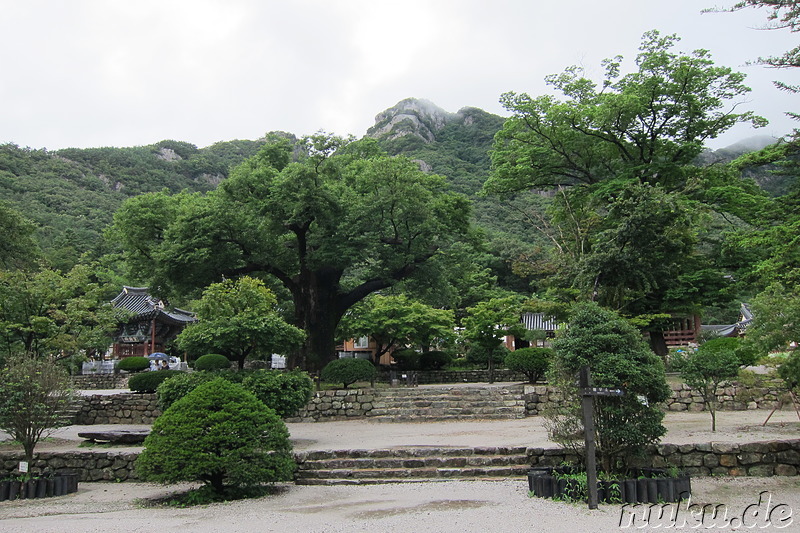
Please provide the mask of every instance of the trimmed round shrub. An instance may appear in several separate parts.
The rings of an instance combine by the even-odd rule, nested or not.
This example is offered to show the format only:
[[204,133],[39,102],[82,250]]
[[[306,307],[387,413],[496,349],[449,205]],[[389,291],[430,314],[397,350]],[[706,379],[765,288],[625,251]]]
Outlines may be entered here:
[[150,361],[147,357],[139,356],[125,357],[119,361],[116,368],[120,370],[133,373],[142,371],[150,367]]
[[183,373],[161,383],[157,388],[158,404],[161,411],[164,412],[174,403],[188,394],[200,385],[210,381],[217,377],[227,379],[227,373],[192,372],[190,373]]
[[195,362],[195,370],[225,370],[230,368],[231,362],[228,358],[220,354],[207,354],[198,358]]
[[184,372],[176,370],[158,370],[160,371],[141,372],[134,375],[129,378],[128,385],[131,391],[141,393],[154,393],[162,382],[177,375],[184,374]]
[[423,370],[440,370],[452,361],[452,356],[446,352],[440,351],[430,351],[420,353],[420,365]]
[[368,381],[374,379],[377,374],[377,370],[373,364],[368,360],[359,358],[342,358],[330,362],[321,370],[321,379],[326,382],[331,383],[342,383],[345,389],[350,385],[359,381]]
[[153,423],[152,430],[144,442],[144,449],[136,461],[136,471],[140,479],[168,484],[186,481],[200,481],[216,495],[224,498],[226,489],[254,487],[262,483],[291,480],[295,469],[288,429],[276,413],[239,385],[218,377],[203,384],[176,402]]
[[544,376],[548,369],[554,354],[553,350],[548,348],[526,347],[510,352],[506,356],[504,361],[507,368],[513,371],[522,373],[527,377],[530,383],[534,383]]
[[275,410],[278,415],[282,418],[293,416],[310,401],[313,391],[313,382],[307,373],[295,370],[288,372],[273,370],[261,370],[247,374],[241,385],[247,390],[252,393],[267,406]]
[[403,350],[398,350],[392,353],[392,357],[396,363],[399,370],[422,370],[421,363],[422,354],[412,349],[401,349]]
[[292,416],[309,401],[313,392],[313,382],[306,372],[299,371],[257,370],[253,371],[217,371],[213,372],[197,371],[176,376],[159,385],[157,390],[159,407],[163,412],[176,402],[201,385],[214,379],[221,378],[229,382],[241,385],[269,407],[273,409],[282,417]]

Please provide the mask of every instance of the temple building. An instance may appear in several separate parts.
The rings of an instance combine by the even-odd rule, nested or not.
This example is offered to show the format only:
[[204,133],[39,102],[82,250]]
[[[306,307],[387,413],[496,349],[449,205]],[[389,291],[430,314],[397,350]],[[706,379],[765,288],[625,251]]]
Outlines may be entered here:
[[175,338],[185,326],[197,320],[194,313],[176,308],[168,309],[163,301],[150,295],[147,287],[131,287],[125,286],[120,294],[111,301],[112,306],[126,312],[127,316],[120,326],[115,336],[111,355],[113,359],[135,356],[147,356],[153,353],[164,352],[167,343]]

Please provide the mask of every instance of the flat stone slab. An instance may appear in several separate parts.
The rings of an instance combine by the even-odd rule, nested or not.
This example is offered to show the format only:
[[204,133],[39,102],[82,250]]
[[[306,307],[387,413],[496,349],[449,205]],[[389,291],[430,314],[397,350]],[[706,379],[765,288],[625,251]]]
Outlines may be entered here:
[[117,444],[136,444],[143,443],[145,439],[150,432],[149,430],[109,430],[105,431],[79,432],[78,436],[87,440],[95,442],[105,442]]

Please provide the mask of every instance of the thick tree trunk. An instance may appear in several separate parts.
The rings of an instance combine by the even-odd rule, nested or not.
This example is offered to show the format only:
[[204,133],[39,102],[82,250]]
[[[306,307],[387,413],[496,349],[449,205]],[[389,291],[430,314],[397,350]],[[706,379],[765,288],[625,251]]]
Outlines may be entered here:
[[658,355],[663,357],[667,355],[669,351],[662,331],[651,331],[649,335],[651,349]]
[[313,372],[319,370],[336,357],[335,350],[335,337],[336,329],[343,313],[339,282],[340,271],[315,271],[302,274],[303,278],[298,284],[294,296],[296,326],[302,328],[307,334],[306,341],[294,358],[290,360],[290,366],[297,367]]

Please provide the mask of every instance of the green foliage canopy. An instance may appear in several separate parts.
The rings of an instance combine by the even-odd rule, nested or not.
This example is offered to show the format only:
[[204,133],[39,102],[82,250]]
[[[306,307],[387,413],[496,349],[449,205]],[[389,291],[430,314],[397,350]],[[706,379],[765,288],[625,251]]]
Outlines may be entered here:
[[191,354],[215,352],[237,363],[242,368],[247,357],[253,355],[268,355],[274,353],[285,353],[301,344],[305,336],[301,330],[285,322],[278,313],[276,296],[261,281],[248,276],[237,279],[231,279],[209,285],[195,306],[198,321],[187,326],[176,339],[177,346]]
[[67,273],[63,274],[51,269],[32,271],[0,271],[0,355],[17,352],[22,352],[38,356],[51,355],[57,358],[67,357],[79,353],[93,354],[104,353],[111,342],[111,335],[119,318],[108,303],[108,294],[105,284],[97,278],[93,265],[77,265]]
[[65,425],[64,412],[72,403],[73,395],[69,377],[62,368],[45,359],[16,355],[7,360],[5,367],[0,369],[0,428],[10,434],[14,439],[22,444],[27,462],[32,460],[36,444],[53,429]]
[[169,484],[184,481],[202,481],[217,494],[222,494],[227,487],[251,487],[262,483],[291,480],[295,468],[287,427],[274,412],[237,384],[219,378],[201,385],[174,404],[156,420],[144,444],[145,448],[137,459],[136,470],[141,479]]
[[595,426],[597,434],[597,450],[603,469],[609,472],[624,464],[624,459],[642,452],[645,446],[656,442],[667,432],[662,423],[664,414],[659,405],[669,397],[670,390],[666,382],[663,363],[646,345],[639,331],[618,315],[593,303],[584,303],[575,305],[566,331],[552,342],[555,353],[548,380],[563,390],[567,399],[567,406],[564,411],[554,414],[551,435],[562,443],[575,442],[575,435],[558,434],[558,427],[582,426],[580,411],[581,399],[576,383],[580,369],[587,364],[590,368],[593,386],[623,389],[625,395],[618,397],[599,397],[595,399]]
[[370,336],[377,342],[376,360],[383,354],[394,348],[410,346],[426,351],[436,343],[452,340],[455,324],[453,311],[449,310],[437,309],[403,295],[394,295],[386,296],[375,294],[361,301],[346,314],[340,325],[342,336],[353,337]]
[[701,345],[696,351],[690,353],[680,364],[681,375],[686,384],[698,390],[701,394],[712,418],[712,431],[716,431],[716,400],[717,388],[735,378],[738,374],[740,366],[740,358],[736,351],[736,345],[729,343],[727,339],[713,339]]
[[[545,80],[567,98],[563,101],[549,95],[534,98],[524,94],[506,93],[502,103],[512,114],[496,137],[492,157],[494,172],[485,185],[486,193],[509,194],[530,189],[554,190],[557,195],[549,214],[533,224],[553,242],[554,258],[547,271],[553,287],[577,290],[580,297],[594,300],[631,316],[656,316],[664,313],[693,312],[727,298],[724,277],[707,248],[699,247],[702,226],[715,211],[746,213],[741,204],[757,202],[764,196],[734,174],[699,169],[694,163],[704,144],[737,123],[765,124],[765,120],[748,112],[733,112],[750,89],[744,85],[744,75],[714,64],[707,49],[681,54],[673,50],[679,38],[652,31],[644,34],[633,72],[622,75],[621,56],[603,61],[604,78],[598,83],[584,76],[580,68],[572,67]],[[653,335],[654,348],[665,353],[666,347],[658,335]]]
[[329,362],[322,370],[320,375],[322,380],[329,383],[342,383],[345,389],[350,385],[359,381],[368,381],[373,379],[377,374],[377,370],[371,362],[365,359],[357,358],[341,358]]
[[754,319],[752,325],[747,330],[747,342],[752,345],[763,354],[769,353],[771,351],[788,349],[791,343],[800,341],[800,291],[796,286],[792,288],[779,284],[773,284],[753,299],[751,305]]
[[[454,236],[467,230],[469,207],[466,199],[448,192],[442,177],[423,173],[415,163],[402,158],[388,158],[372,140],[352,141],[321,135],[308,138],[295,148],[284,142],[270,144],[234,170],[216,191],[200,196],[145,195],[129,201],[115,216],[115,225],[132,264],[145,267],[154,277],[152,285],[168,292],[191,293],[225,275],[257,274],[274,276],[291,295],[295,311],[294,323],[307,332],[307,341],[292,364],[317,369],[334,356],[336,326],[348,308],[372,292],[386,288],[417,273],[418,269],[448,246]],[[167,216],[152,215],[154,225],[139,219],[137,213],[153,208]],[[291,150],[294,163],[282,155]]]

